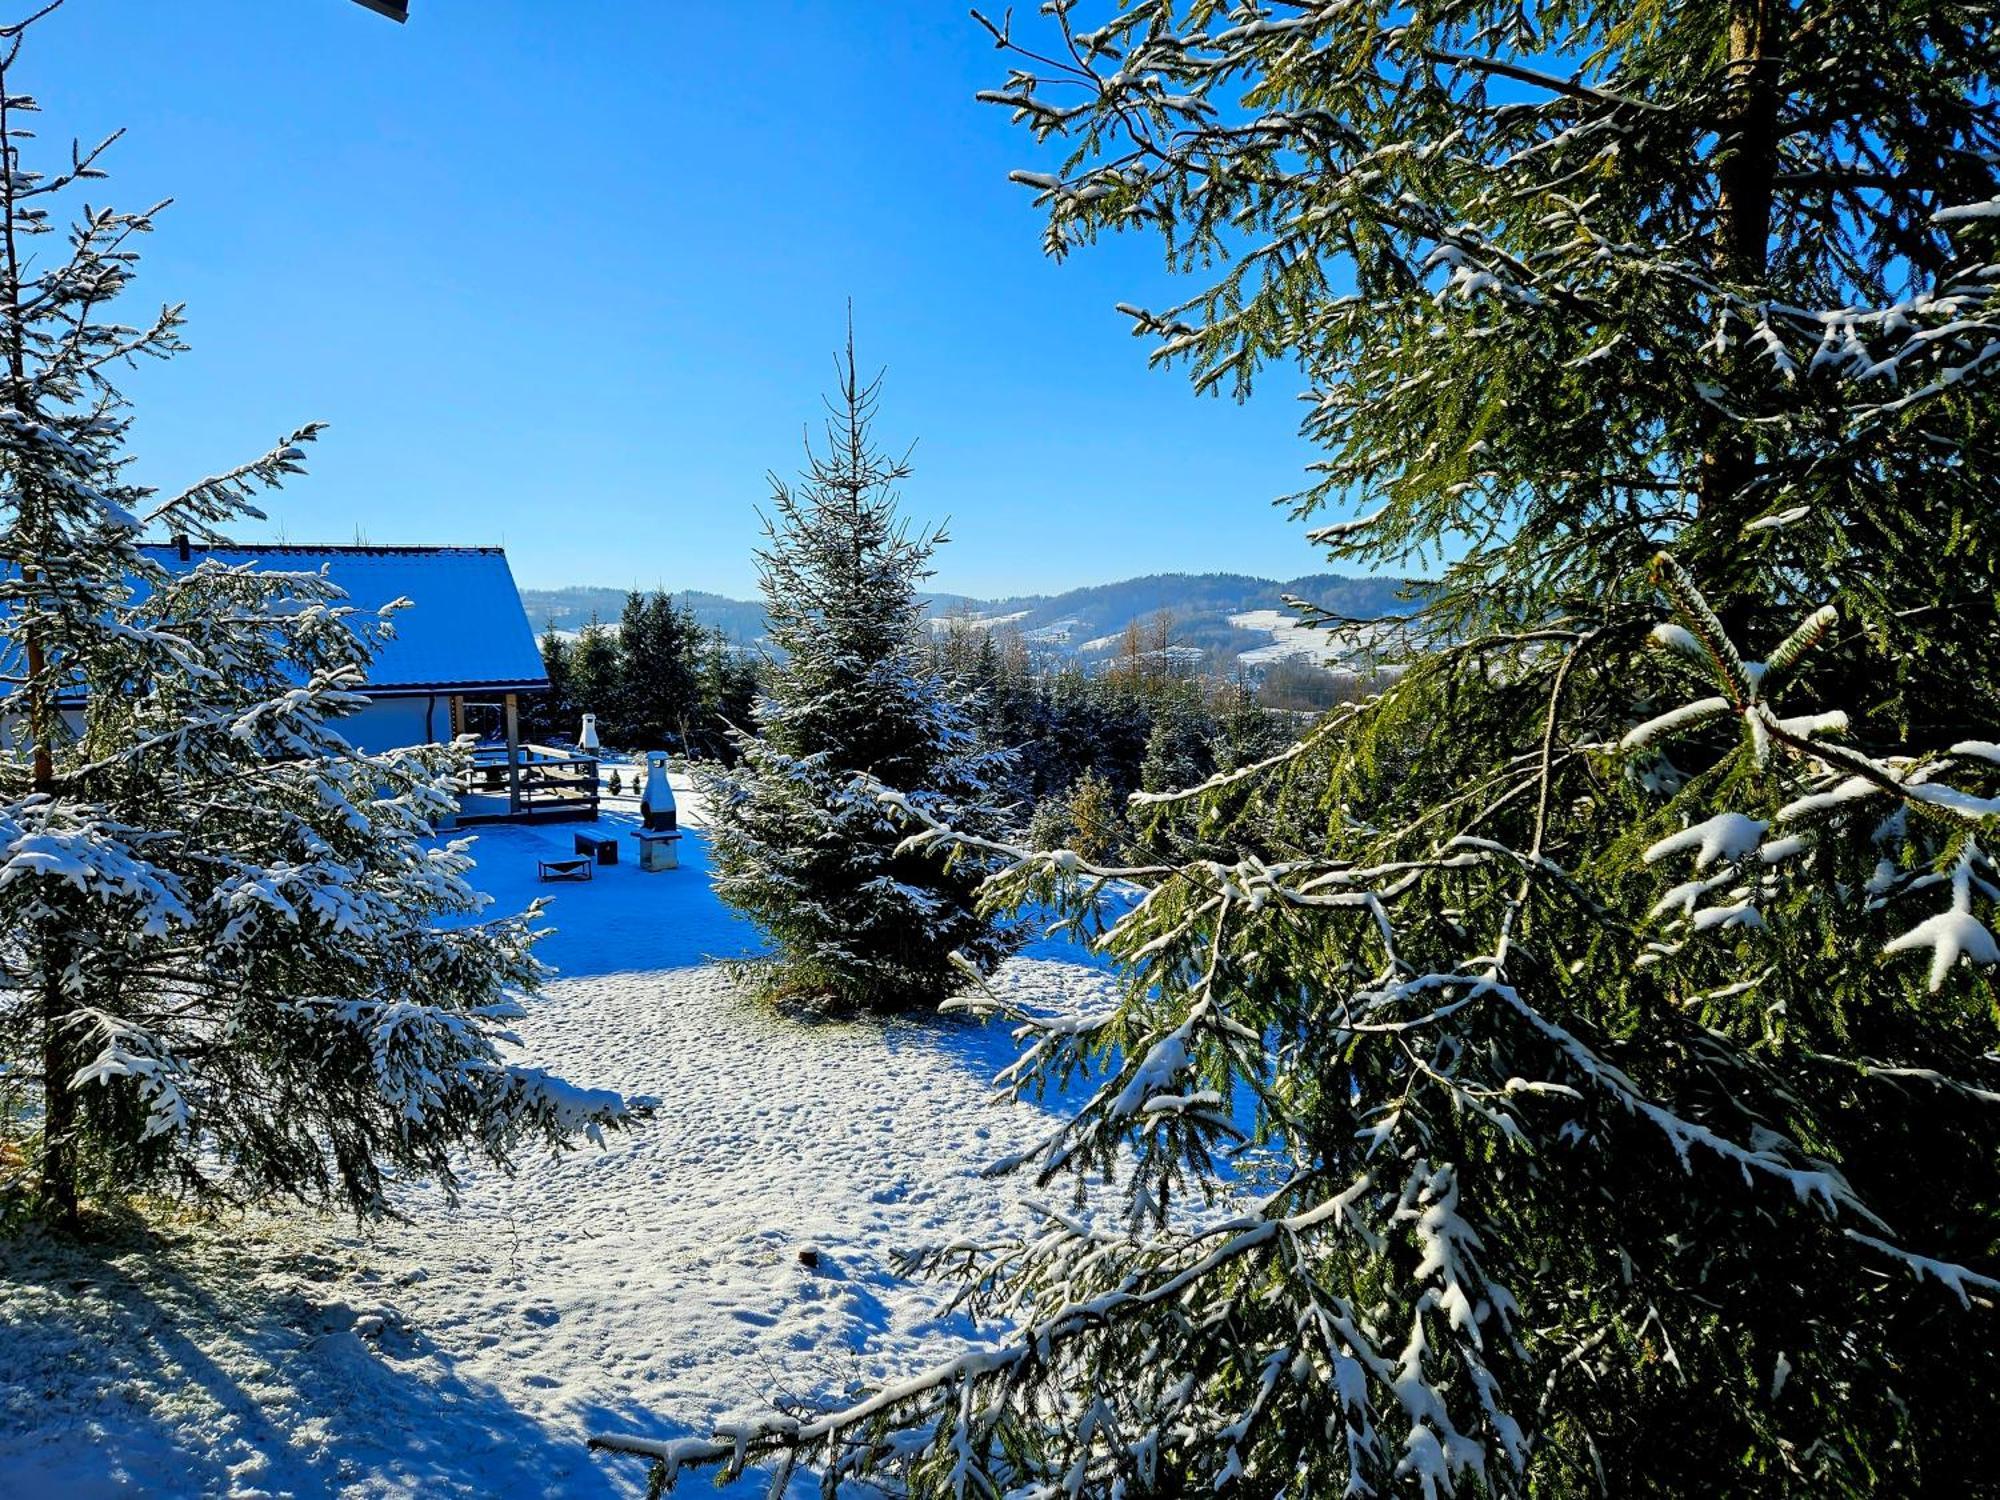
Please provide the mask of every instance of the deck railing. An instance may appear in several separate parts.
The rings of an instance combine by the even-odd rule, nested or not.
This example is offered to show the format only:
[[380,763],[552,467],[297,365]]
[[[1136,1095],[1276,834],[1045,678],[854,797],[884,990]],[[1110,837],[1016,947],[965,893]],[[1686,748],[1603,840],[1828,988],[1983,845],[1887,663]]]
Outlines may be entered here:
[[472,822],[512,819],[588,819],[597,816],[599,796],[598,763],[594,757],[564,748],[522,743],[511,757],[508,745],[487,743],[473,748],[471,764],[461,780],[461,821]]

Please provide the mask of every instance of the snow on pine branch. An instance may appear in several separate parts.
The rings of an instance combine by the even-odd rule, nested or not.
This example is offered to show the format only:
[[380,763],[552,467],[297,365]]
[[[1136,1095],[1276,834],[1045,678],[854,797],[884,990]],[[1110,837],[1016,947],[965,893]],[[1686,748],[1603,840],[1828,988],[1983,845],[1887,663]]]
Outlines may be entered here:
[[[1769,698],[1788,683],[1838,619],[1831,606],[1814,611],[1762,662],[1744,661],[1691,580],[1663,553],[1655,570],[1683,620],[1654,630],[1652,641],[1677,660],[1701,665],[1727,692],[1670,710],[1627,733],[1621,745],[1629,750],[1733,716],[1743,724],[1746,749],[1758,765],[1768,764],[1775,748],[1787,752],[1787,782],[1798,790],[1764,819],[1728,809],[1654,842],[1643,855],[1649,865],[1691,851],[1696,873],[1721,864],[1721,874],[1675,887],[1658,900],[1653,916],[1674,913],[1697,934],[1762,926],[1758,904],[1778,891],[1773,878],[1754,869],[1796,862],[1828,835],[1861,816],[1872,818],[1876,842],[1949,860],[1951,905],[1885,942],[1884,955],[1929,951],[1928,989],[1937,991],[1960,960],[1975,965],[2000,964],[2000,945],[1974,908],[1977,893],[1993,903],[2000,871],[1971,834],[2000,818],[2000,799],[1936,779],[1958,767],[1990,763],[1985,742],[1961,742],[1939,757],[1873,757],[1832,738],[1848,731],[1848,716],[1835,710],[1781,718]],[[1887,879],[1868,895],[1879,906],[1894,892],[1921,891],[1937,877],[1902,873],[1885,860]],[[1704,898],[1728,890],[1724,906],[1703,906]],[[1766,837],[1778,826],[1787,830],[1780,839]]]
[[[253,496],[297,476],[320,426],[306,424],[251,461],[222,469],[164,501],[128,479],[131,409],[114,381],[134,361],[181,352],[179,306],[132,325],[118,321],[156,215],[86,204],[67,225],[56,197],[99,175],[100,146],[48,176],[26,163],[21,94],[7,90],[0,118],[0,208],[19,244],[20,275],[0,284],[0,336],[17,356],[0,419],[0,709],[9,723],[0,766],[0,1070],[29,1081],[44,1124],[34,1166],[45,1208],[74,1223],[91,1184],[107,1197],[153,1188],[228,1200],[284,1193],[363,1214],[385,1211],[390,1180],[429,1172],[449,1183],[464,1148],[503,1163],[524,1146],[556,1146],[637,1120],[641,1103],[561,1083],[511,1058],[507,1017],[546,974],[534,957],[538,912],[485,920],[464,847],[438,843],[435,825],[454,809],[463,751],[445,746],[367,755],[342,735],[389,618],[350,607],[327,577],[213,564],[173,575],[139,548],[145,525],[209,539],[256,515]],[[9,29],[0,64],[13,65],[25,22]]]
[[[1217,1484],[1253,1471],[1259,1461],[1244,1438],[1265,1423],[1300,1420],[1343,1435],[1359,1493],[1396,1481],[1442,1496],[1471,1476],[1517,1472],[1531,1446],[1505,1349],[1514,1299],[1479,1268],[1480,1236],[1459,1168],[1423,1159],[1429,1091],[1454,1114],[1486,1121],[1510,1150],[1531,1151],[1541,1128],[1527,1107],[1598,1096],[1657,1136],[1690,1175],[1704,1159],[1728,1165],[1749,1191],[1772,1185],[1858,1245],[1913,1266],[1932,1262],[1905,1248],[1841,1173],[1768,1126],[1744,1140],[1655,1092],[1507,979],[1515,896],[1496,949],[1445,972],[1411,965],[1402,955],[1429,909],[1428,880],[1505,875],[1574,890],[1574,877],[1541,853],[1464,835],[1446,837],[1426,856],[1371,860],[1192,860],[1176,866],[1113,866],[960,833],[908,797],[877,785],[873,795],[912,828],[906,848],[946,847],[986,868],[989,903],[1043,903],[1103,921],[1096,944],[1130,968],[1117,1010],[1085,1017],[1014,1016],[1023,1053],[1005,1079],[1017,1091],[1082,1068],[1097,1086],[1040,1145],[997,1166],[1048,1178],[1124,1152],[1129,1229],[1116,1236],[1095,1223],[1053,1214],[1034,1237],[938,1250],[923,1263],[970,1276],[980,1310],[1019,1325],[994,1351],[953,1361],[838,1412],[723,1424],[712,1438],[664,1443],[607,1435],[597,1445],[656,1459],[667,1483],[691,1468],[820,1461],[830,1482],[934,1461],[968,1484],[998,1489],[1159,1472],[1168,1459]],[[1218,1248],[1162,1212],[1169,1187],[1245,1136],[1235,1117],[1244,1098],[1256,1120],[1284,1133],[1288,1054],[1242,1006],[1236,927],[1272,934],[1331,919],[1354,922],[1355,953],[1372,937],[1377,974],[1320,998],[1319,1024],[1331,1044],[1385,1046],[1406,1058],[1407,1094],[1366,1109],[1358,1139],[1375,1160],[1412,1160],[1411,1175],[1393,1195],[1358,1179],[1325,1220],[1309,1207],[1246,1223]],[[1300,1329],[1327,1332],[1322,1342],[1260,1344],[1230,1356],[1248,1404],[1235,1404],[1174,1369],[1172,1382],[1121,1342],[1120,1322],[1169,1294],[1194,1322],[1226,1319],[1250,1297],[1299,1302]],[[1778,718],[1764,691],[1787,680],[1833,618],[1820,611],[1771,662],[1745,661],[1698,601],[1674,646],[1689,665],[1706,658],[1728,685],[1718,713],[1762,716],[1772,745],[1839,732],[1832,715]],[[1325,1272],[1331,1261],[1312,1231],[1337,1227],[1357,1276],[1376,1275],[1400,1225],[1424,1248],[1392,1295],[1409,1300],[1400,1347],[1354,1303],[1272,1270],[1245,1280],[1231,1266],[1269,1235],[1285,1240],[1284,1264]],[[1679,902],[1705,935],[1757,920],[1753,901],[1705,909],[1700,899],[1773,850],[1771,818],[1726,810],[1650,846],[1650,864],[1686,855],[1712,874]],[[1121,1398],[1055,1447],[1082,1467],[1041,1472],[1002,1436],[1009,1411],[1039,1406],[1049,1390],[1086,1378],[1099,1391],[1118,1380]],[[1552,1072],[1477,1079],[1455,1040],[1485,1016],[1508,1017],[1555,1052]],[[1285,766],[1283,755],[1249,776],[1232,775],[1162,805],[1222,797]],[[1935,1278],[1956,1290],[1980,1284],[1974,1273],[1939,1262]],[[1313,1179],[1309,1171],[1272,1200],[1291,1204]]]

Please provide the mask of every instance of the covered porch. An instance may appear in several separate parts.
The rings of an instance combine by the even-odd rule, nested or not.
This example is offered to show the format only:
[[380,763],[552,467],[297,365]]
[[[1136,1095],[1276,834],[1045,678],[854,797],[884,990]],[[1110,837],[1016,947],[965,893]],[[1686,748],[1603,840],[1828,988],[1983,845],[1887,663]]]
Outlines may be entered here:
[[523,741],[519,726],[519,694],[507,693],[487,700],[456,694],[450,700],[452,736],[475,735],[472,763],[459,782],[460,824],[471,825],[513,821],[560,821],[596,819],[599,809],[598,759],[585,752]]

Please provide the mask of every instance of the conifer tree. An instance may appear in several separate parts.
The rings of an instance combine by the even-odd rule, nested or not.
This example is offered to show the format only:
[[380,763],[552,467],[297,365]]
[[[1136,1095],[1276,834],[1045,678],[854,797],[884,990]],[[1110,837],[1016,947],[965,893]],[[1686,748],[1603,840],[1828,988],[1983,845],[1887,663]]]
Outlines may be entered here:
[[618,724],[625,740],[637,749],[671,746],[686,753],[690,726],[697,713],[699,699],[697,654],[698,634],[691,616],[685,615],[663,590],[645,594],[635,590],[628,594],[618,630]]
[[1131,315],[1204,388],[1239,392],[1291,365],[1309,382],[1306,431],[1325,451],[1297,508],[1336,559],[1393,568],[1449,558],[1385,654],[1403,668],[1281,755],[1139,803],[1190,806],[1207,827],[1257,830],[1238,857],[1117,868],[1022,852],[989,894],[1084,904],[1104,881],[1144,891],[1105,939],[1128,967],[1123,1003],[1088,1025],[1043,1029],[1019,1075],[1027,1087],[1092,1068],[1101,1086],[1022,1170],[1048,1180],[1129,1153],[1127,1228],[1070,1216],[934,1256],[1016,1329],[986,1348],[824,1416],[747,1421],[721,1439],[652,1447],[664,1468],[805,1457],[835,1477],[892,1470],[919,1494],[1855,1495],[1986,1493],[2000,1458],[1984,1406],[2000,1382],[2000,1036],[1996,1032],[2000,705],[2000,31],[1984,6],[1703,0],[1672,6],[1454,1],[1430,8],[1106,0],[1052,5],[996,100],[1062,157],[1028,173],[1059,255],[1111,232],[1160,234],[1176,267],[1223,266],[1180,305]]
[[1068,796],[1069,815],[1075,829],[1074,840],[1069,846],[1085,861],[1098,865],[1112,865],[1122,858],[1130,834],[1120,800],[1108,781],[1093,768],[1085,770]]
[[737,752],[732,731],[751,724],[760,685],[756,659],[737,648],[719,628],[702,632],[699,656],[698,710],[694,743],[688,747],[689,755],[733,764]]
[[1006,757],[980,746],[964,713],[930,666],[917,589],[943,531],[912,532],[898,514],[897,488],[911,467],[877,447],[871,434],[881,384],[858,376],[850,336],[822,448],[813,448],[796,487],[776,478],[758,562],[775,654],[754,729],[735,733],[740,765],[706,775],[717,892],[764,927],[776,952],[751,972],[763,994],[839,1009],[895,1010],[934,1005],[962,985],[964,967],[989,968],[1007,949],[1008,929],[975,909],[979,870],[936,851],[904,848],[906,828],[876,797],[888,788],[911,810],[987,833],[998,831],[989,786]]
[[580,732],[580,717],[575,701],[573,660],[575,653],[570,641],[551,624],[545,631],[539,644],[545,675],[549,682],[548,691],[529,708],[530,719],[540,733],[547,738],[572,739]]
[[300,472],[312,427],[165,500],[125,477],[128,410],[111,378],[125,364],[182,350],[178,309],[131,324],[118,319],[152,215],[88,206],[64,235],[58,198],[99,176],[105,147],[75,151],[49,176],[23,159],[34,105],[16,81],[26,23],[0,29],[0,715],[10,731],[0,752],[0,1073],[30,1089],[40,1207],[51,1220],[74,1225],[87,1204],[145,1188],[212,1202],[284,1194],[365,1214],[383,1212],[390,1177],[425,1172],[450,1183],[464,1156],[502,1164],[525,1144],[562,1144],[631,1117],[617,1095],[575,1089],[503,1052],[508,1020],[543,974],[532,953],[536,913],[484,920],[465,845],[435,842],[432,822],[453,810],[458,756],[439,746],[364,755],[340,736],[386,619],[358,614],[324,577],[208,562],[172,573],[138,548],[144,529],[213,541],[234,521],[258,517],[250,497]]
[[1215,770],[1216,725],[1210,716],[1198,684],[1184,681],[1165,684],[1156,691],[1152,723],[1140,769],[1140,786],[1148,792],[1160,792],[1196,786]]
[[591,712],[599,715],[599,735],[607,741],[630,748],[628,736],[619,716],[623,706],[621,661],[616,640],[594,613],[578,636],[569,656],[571,688],[577,713]]

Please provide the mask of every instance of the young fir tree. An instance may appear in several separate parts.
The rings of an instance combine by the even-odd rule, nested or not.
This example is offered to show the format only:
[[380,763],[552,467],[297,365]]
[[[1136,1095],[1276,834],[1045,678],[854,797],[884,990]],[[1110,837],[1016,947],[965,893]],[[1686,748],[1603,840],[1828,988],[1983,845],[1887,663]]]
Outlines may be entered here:
[[125,478],[126,406],[109,377],[131,359],[180,352],[177,310],[132,326],[113,319],[152,217],[93,207],[60,235],[56,196],[100,175],[101,146],[42,176],[22,159],[34,103],[17,91],[16,64],[26,25],[0,29],[0,617],[5,749],[0,751],[0,1073],[30,1089],[30,1141],[44,1213],[74,1225],[87,1202],[142,1189],[233,1201],[278,1193],[375,1214],[391,1177],[427,1172],[449,1182],[463,1154],[502,1164],[524,1144],[561,1144],[629,1118],[615,1094],[576,1090],[502,1052],[515,995],[537,984],[534,915],[468,922],[483,906],[464,847],[434,842],[432,821],[453,809],[454,755],[439,748],[363,755],[339,735],[385,620],[358,616],[323,577],[207,564],[172,574],[137,548],[145,527],[207,540],[254,511],[249,496],[300,471],[310,426],[264,455],[163,501]]
[[733,731],[751,723],[759,690],[758,664],[753,657],[737,648],[719,628],[702,632],[699,657],[698,706],[693,743],[688,747],[689,755],[733,764],[737,753]]
[[1160,685],[1154,698],[1152,723],[1140,769],[1140,786],[1151,793],[1196,786],[1214,772],[1217,726],[1209,711],[1200,682],[1176,681]]
[[875,446],[870,433],[881,383],[858,377],[850,338],[822,449],[812,449],[798,487],[776,478],[758,562],[775,655],[754,728],[734,734],[740,764],[705,776],[716,891],[763,926],[776,951],[752,970],[762,993],[840,1009],[896,1010],[934,1005],[962,986],[965,968],[988,969],[1008,948],[1009,929],[975,910],[979,870],[938,851],[904,848],[907,828],[877,799],[887,788],[912,810],[981,832],[995,831],[999,816],[988,787],[1006,757],[980,746],[960,705],[930,666],[917,587],[943,531],[913,534],[898,516],[897,485],[911,469]]
[[[922,1494],[1839,1495],[1989,1492],[2000,1453],[1985,1407],[2000,1384],[2000,1052],[1994,971],[2000,792],[2000,31],[1982,6],[1695,0],[1677,6],[1453,0],[1428,8],[1108,1],[1047,6],[1053,35],[994,97],[1066,157],[1034,175],[1058,253],[1112,230],[1162,234],[1177,267],[1224,266],[1183,305],[1134,318],[1209,389],[1290,364],[1310,381],[1307,430],[1326,450],[1300,513],[1355,506],[1313,533],[1339,559],[1390,567],[1451,558],[1411,625],[1400,675],[1329,717],[1277,764],[1246,766],[1174,801],[1260,831],[1241,859],[1078,871],[1064,854],[1021,856],[996,894],[1078,900],[1112,878],[1145,892],[1106,940],[1129,966],[1124,1001],[1105,1017],[1044,1032],[1021,1075],[1028,1087],[1082,1065],[1103,1083],[1025,1169],[1047,1177],[1128,1154],[1129,1228],[1056,1217],[1018,1243],[984,1237],[933,1262],[970,1271],[975,1305],[1012,1316],[1011,1336],[842,1412],[745,1423],[724,1441],[665,1449],[666,1466],[808,1456],[837,1476],[896,1468]],[[1245,1126],[1230,1205],[1201,1209]]]
[[1125,819],[1122,801],[1100,772],[1087,768],[1070,791],[1068,798],[1069,815],[1075,831],[1074,840],[1069,846],[1085,861],[1099,865],[1115,864],[1122,856],[1132,833]]
[[618,628],[618,723],[627,742],[638,750],[671,746],[686,754],[690,726],[698,707],[697,657],[698,637],[692,618],[684,614],[663,590],[649,593],[629,592]]

